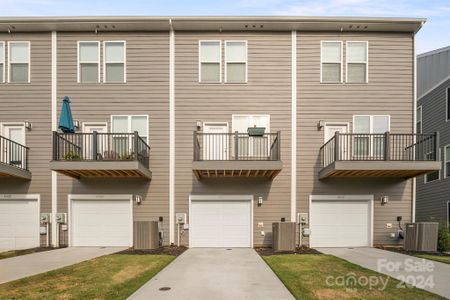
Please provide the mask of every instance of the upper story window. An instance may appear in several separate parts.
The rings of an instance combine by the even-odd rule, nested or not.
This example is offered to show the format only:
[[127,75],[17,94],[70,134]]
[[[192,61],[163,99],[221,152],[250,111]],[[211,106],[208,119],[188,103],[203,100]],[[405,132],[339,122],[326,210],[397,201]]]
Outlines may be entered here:
[[450,145],[448,145],[444,147],[444,164],[445,171],[444,173],[446,178],[449,178],[450,176]]
[[219,83],[222,81],[221,72],[221,41],[213,41],[210,40],[206,41],[199,41],[199,60],[200,58],[199,67],[199,82],[206,83]]
[[30,42],[15,42],[9,42],[8,69],[9,67],[8,76],[8,82],[13,83],[30,83]]
[[422,106],[420,106],[417,108],[416,125],[416,133],[422,133]]
[[78,83],[96,83],[100,82],[100,69],[99,65],[100,61],[100,43],[97,41],[89,41],[85,42],[78,42],[78,58],[79,62],[78,71]]
[[346,83],[368,83],[368,42],[362,42],[348,41],[346,47],[346,61],[347,65],[346,72]]
[[125,68],[126,60],[126,49],[124,41],[104,41],[104,82],[117,83],[121,83],[126,82],[126,72],[125,74],[126,66]]
[[247,41],[225,41],[225,83],[243,83],[247,82]]
[[448,89],[447,87],[446,94],[446,120],[449,121],[450,119],[450,86]]
[[0,83],[4,83],[5,79],[5,44],[4,42],[0,42]]
[[321,41],[321,82],[326,83],[342,83],[342,41]]

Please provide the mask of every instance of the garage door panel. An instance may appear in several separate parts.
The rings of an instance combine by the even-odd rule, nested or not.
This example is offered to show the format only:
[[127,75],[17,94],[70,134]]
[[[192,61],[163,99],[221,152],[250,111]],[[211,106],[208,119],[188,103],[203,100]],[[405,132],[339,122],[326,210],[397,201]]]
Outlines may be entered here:
[[130,200],[80,200],[74,199],[72,202],[72,246],[128,246],[132,245],[131,226],[132,215],[130,209]]
[[311,245],[314,247],[357,247],[370,246],[370,231],[371,225],[370,202],[363,200],[359,201],[319,200],[314,200],[311,204],[311,228],[312,232],[311,237]]

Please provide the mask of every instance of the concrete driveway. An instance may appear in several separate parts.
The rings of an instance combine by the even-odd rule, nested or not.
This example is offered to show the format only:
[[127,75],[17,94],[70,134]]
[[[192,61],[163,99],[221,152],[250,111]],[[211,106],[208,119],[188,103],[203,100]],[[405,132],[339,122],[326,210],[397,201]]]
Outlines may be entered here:
[[0,260],[0,284],[7,282],[60,268],[87,260],[121,251],[127,249],[126,247],[71,247],[24,255]]
[[[221,299],[265,299],[290,300],[294,298],[278,278],[257,253],[253,249],[241,248],[228,249],[196,248],[190,248],[132,295],[129,299],[150,299],[154,300],[165,299],[206,299],[210,300]],[[171,290],[161,291],[160,288],[169,287]]]
[[411,256],[375,248],[317,248],[320,252],[333,255],[364,267],[390,276],[409,283],[415,286],[450,299],[450,265],[442,263],[419,258]]

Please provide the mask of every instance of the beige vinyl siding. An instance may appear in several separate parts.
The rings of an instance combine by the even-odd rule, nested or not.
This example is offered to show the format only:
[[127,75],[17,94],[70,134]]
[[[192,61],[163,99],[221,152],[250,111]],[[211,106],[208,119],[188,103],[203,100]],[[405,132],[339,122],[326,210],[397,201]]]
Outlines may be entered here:
[[[168,102],[169,80],[169,37],[169,33],[147,32],[100,33],[97,35],[93,33],[58,33],[58,115],[60,110],[62,96],[70,96],[73,117],[81,123],[86,122],[107,122],[109,133],[111,129],[111,115],[149,115],[149,122],[150,168],[153,173],[153,177],[151,181],[139,179],[87,179],[77,180],[58,174],[58,211],[63,212],[67,211],[68,194],[130,194],[143,196],[142,205],[133,204],[134,216],[134,221],[157,221],[159,216],[164,217],[163,226],[165,243],[168,243],[169,211],[168,195],[169,187],[169,128],[169,106]],[[126,41],[126,53],[127,83],[77,83],[77,41]],[[101,61],[103,61],[103,51],[101,51]],[[100,66],[103,75],[103,62]]]
[[[51,64],[51,32],[27,33],[0,34],[0,41],[5,41],[6,49],[9,41],[31,41],[31,83],[0,83],[0,122],[20,122],[29,121],[32,125],[32,130],[25,129],[26,146],[30,147],[29,156],[29,167],[33,178],[29,181],[20,179],[4,178],[0,179],[0,194],[40,194],[41,206],[41,212],[51,212],[51,173],[49,169],[49,162],[51,158]],[[9,51],[5,51],[5,62],[7,62]],[[7,69],[5,74],[7,78]]]
[[[411,220],[412,180],[388,179],[349,178],[318,180],[318,173],[321,168],[320,163],[319,149],[323,145],[324,135],[323,129],[319,131],[317,127],[318,120],[349,122],[351,131],[353,114],[391,115],[391,132],[400,133],[413,133],[413,38],[411,34],[379,33],[349,33],[335,34],[298,32],[297,41],[297,88],[298,92],[297,117],[298,148],[297,161],[297,212],[309,212],[309,195],[334,194],[367,194],[374,195],[374,244],[393,243],[388,234],[397,231],[396,216],[402,216],[405,223]],[[320,40],[353,41],[369,41],[369,84],[320,84]],[[386,205],[381,207],[379,197],[383,195],[388,195],[391,201]],[[392,229],[385,229],[386,223],[393,223]],[[344,63],[344,79],[346,64]]]
[[[191,32],[176,32],[175,38],[176,72],[175,81],[176,111],[175,212],[189,212],[189,194],[220,195],[228,194],[241,195],[263,196],[263,204],[260,208],[254,201],[254,245],[269,245],[271,241],[271,223],[284,218],[289,222],[290,212],[290,168],[291,64],[291,32],[218,33]],[[283,163],[283,171],[272,181],[266,179],[226,178],[197,180],[192,171],[193,149],[193,132],[196,128],[196,119],[205,122],[228,122],[231,131],[232,114],[270,114],[270,126],[271,132],[281,131],[281,156]],[[213,83],[198,83],[198,40],[222,40],[222,48],[225,40],[248,40],[248,83],[239,84]],[[184,244],[188,244],[188,230],[182,238]],[[258,229],[257,222],[264,222],[264,227]],[[265,231],[266,235],[261,237],[261,231]],[[224,78],[224,68],[222,68],[222,78]]]

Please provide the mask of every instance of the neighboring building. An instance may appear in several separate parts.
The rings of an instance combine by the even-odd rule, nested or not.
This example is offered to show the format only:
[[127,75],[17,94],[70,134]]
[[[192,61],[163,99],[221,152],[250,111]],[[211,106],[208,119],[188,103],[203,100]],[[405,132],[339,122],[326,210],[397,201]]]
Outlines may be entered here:
[[[424,19],[364,18],[237,17],[93,17],[89,18],[32,18],[0,19],[0,43],[3,47],[2,70],[6,77],[0,85],[0,118],[5,136],[30,148],[20,152],[7,150],[0,172],[13,178],[0,179],[0,212],[9,217],[1,219],[0,249],[37,245],[38,213],[52,213],[51,240],[53,244],[76,246],[129,246],[146,235],[148,221],[158,221],[164,245],[179,242],[192,247],[252,247],[272,244],[272,222],[297,221],[297,213],[305,213],[308,220],[302,227],[311,227],[311,238],[302,240],[312,246],[364,246],[399,243],[397,218],[409,223],[413,218],[413,177],[441,168],[434,147],[436,134],[414,135],[415,87],[415,34],[424,23]],[[70,96],[73,116],[79,128],[74,135],[56,132],[63,96]],[[67,213],[67,219],[56,225],[56,213]],[[12,133],[16,127],[8,128],[9,124],[18,126],[19,136]],[[42,243],[48,238],[41,227]],[[179,216],[186,224],[176,224]]]
[[436,171],[420,177],[417,180],[417,207],[416,212],[417,220],[426,221],[433,219],[439,221],[450,222],[450,47],[446,47],[419,55],[417,60],[418,66],[418,95],[417,128],[418,132],[433,132],[437,131],[440,133],[439,144],[440,154],[442,161],[442,167]]

